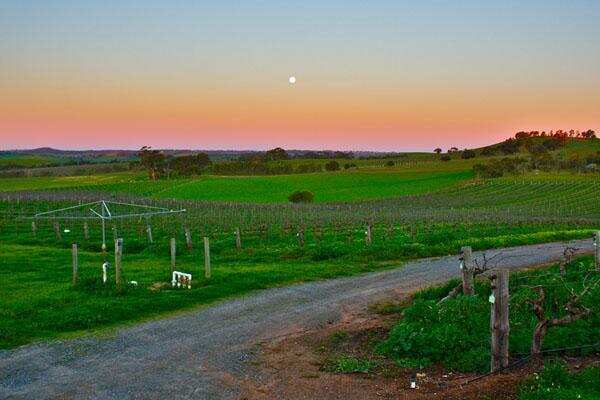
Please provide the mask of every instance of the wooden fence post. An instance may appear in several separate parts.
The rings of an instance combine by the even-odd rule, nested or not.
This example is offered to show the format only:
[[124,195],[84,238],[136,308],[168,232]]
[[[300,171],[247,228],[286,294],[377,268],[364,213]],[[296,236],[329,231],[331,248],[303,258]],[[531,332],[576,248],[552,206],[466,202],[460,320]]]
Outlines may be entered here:
[[204,255],[205,273],[205,277],[208,279],[212,278],[211,277],[211,268],[210,253],[210,249],[209,238],[205,236],[203,239],[204,243]]
[[117,240],[118,236],[117,230],[116,226],[113,225],[112,227],[113,237],[114,240]]
[[187,247],[190,252],[193,248],[193,245],[191,232],[189,228],[187,227],[184,228],[186,243]]
[[83,227],[84,234],[84,238],[87,240],[89,240],[89,227],[87,221],[85,221]]
[[175,238],[171,238],[170,243],[171,267],[171,272],[175,271],[176,265],[176,240]]
[[73,242],[72,247],[72,285],[74,288],[77,284],[78,278],[78,251],[77,244]]
[[509,333],[510,329],[509,324],[509,274],[508,270],[497,270],[491,276],[492,281],[491,284],[492,294],[490,295],[491,311],[490,323],[491,337],[491,371],[494,372],[500,369],[508,367],[509,361]]
[[473,262],[472,259],[472,250],[470,246],[466,246],[461,248],[462,268],[462,276],[463,294],[468,295],[475,295],[474,288]]
[[239,227],[235,229],[236,243],[236,247],[239,251],[242,247],[241,240],[241,236],[240,229]]
[[370,224],[368,224],[366,228],[365,235],[365,242],[367,245],[371,245],[372,241],[372,228]]
[[151,244],[153,244],[153,241],[152,228],[150,224],[147,224],[146,230],[147,232],[148,242]]
[[62,237],[60,229],[60,223],[57,221],[55,221],[54,224],[54,228],[55,234],[57,239],[60,240],[62,239]]
[[305,244],[304,231],[304,229],[301,229],[297,234],[298,239],[298,243],[301,248],[303,248]]
[[32,233],[35,238],[37,235],[37,227],[35,221],[32,221],[31,224]]
[[600,272],[600,231],[596,231],[595,234],[595,239],[594,243],[595,249],[595,258],[596,270]]
[[115,281],[117,290],[121,290],[121,265],[123,245],[123,240],[124,239],[120,238],[115,240]]

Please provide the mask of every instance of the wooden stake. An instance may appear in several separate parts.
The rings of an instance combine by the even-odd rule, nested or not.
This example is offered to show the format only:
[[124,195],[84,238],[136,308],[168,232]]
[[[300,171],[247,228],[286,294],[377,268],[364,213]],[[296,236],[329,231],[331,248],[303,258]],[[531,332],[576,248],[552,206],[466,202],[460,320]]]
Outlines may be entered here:
[[371,245],[372,241],[372,228],[370,224],[368,225],[367,225],[365,233],[365,242],[367,245]]
[[184,228],[187,249],[191,251],[193,249],[193,245],[191,232],[189,228],[187,227]]
[[472,250],[470,246],[466,246],[461,248],[462,260],[462,276],[463,290],[463,294],[468,295],[474,295],[474,284],[472,254]]
[[170,243],[171,267],[171,272],[175,271],[176,265],[176,240],[175,238],[171,238]]
[[241,236],[240,229],[239,227],[235,229],[236,243],[236,247],[239,251],[242,247],[241,240]]
[[37,227],[35,221],[32,221],[31,224],[32,233],[35,238],[37,235]]
[[62,239],[60,228],[60,223],[57,221],[55,221],[54,224],[54,228],[55,234],[57,239],[60,240]]
[[148,241],[151,245],[153,242],[152,228],[150,224],[147,224],[146,230],[147,232]]
[[205,237],[203,238],[204,244],[204,255],[205,273],[205,277],[208,279],[212,278],[211,277],[211,271],[210,250],[209,238]]
[[78,251],[77,244],[73,243],[72,246],[72,285],[74,288],[77,284],[78,278]]
[[507,270],[500,270],[493,273],[491,286],[492,290],[492,295],[490,296],[491,308],[490,326],[491,332],[491,371],[494,372],[500,369],[508,367],[509,359],[509,279],[509,274]]
[[84,233],[84,237],[87,241],[89,238],[89,227],[87,222],[88,221],[84,222],[83,229]]
[[303,248],[305,243],[304,235],[304,231],[302,228],[297,234],[298,239],[298,243],[301,248]]
[[120,238],[115,240],[115,281],[117,289],[118,290],[122,289],[121,288],[121,264],[123,244],[123,240],[124,239]]
[[594,242],[595,248],[595,258],[596,270],[600,272],[600,231],[596,231],[595,234],[595,244]]

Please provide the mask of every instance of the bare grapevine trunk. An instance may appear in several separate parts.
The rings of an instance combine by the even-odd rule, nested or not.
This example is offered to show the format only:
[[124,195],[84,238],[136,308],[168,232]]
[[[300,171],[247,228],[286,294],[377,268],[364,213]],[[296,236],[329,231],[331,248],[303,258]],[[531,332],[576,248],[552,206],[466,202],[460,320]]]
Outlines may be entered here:
[[545,336],[547,332],[548,326],[548,321],[547,319],[540,321],[536,324],[536,326],[534,330],[532,342],[531,351],[532,356],[537,357],[541,354],[541,350]]

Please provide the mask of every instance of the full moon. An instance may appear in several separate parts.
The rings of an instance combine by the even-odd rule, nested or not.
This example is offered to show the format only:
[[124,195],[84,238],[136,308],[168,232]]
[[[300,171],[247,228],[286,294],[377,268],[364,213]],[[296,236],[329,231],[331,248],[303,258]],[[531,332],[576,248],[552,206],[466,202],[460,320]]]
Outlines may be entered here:
[[291,84],[295,84],[296,82],[296,77],[294,76],[290,76],[289,79],[289,83]]

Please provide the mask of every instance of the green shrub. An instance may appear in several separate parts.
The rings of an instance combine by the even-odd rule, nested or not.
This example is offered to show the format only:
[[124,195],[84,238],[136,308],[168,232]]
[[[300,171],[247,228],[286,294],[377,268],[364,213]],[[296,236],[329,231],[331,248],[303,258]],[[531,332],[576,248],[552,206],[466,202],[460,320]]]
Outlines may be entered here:
[[481,298],[474,296],[460,296],[451,301],[447,301],[438,306],[434,300],[415,300],[412,306],[404,311],[403,319],[393,328],[388,339],[380,345],[378,350],[397,361],[404,360],[401,364],[405,364],[407,358],[411,358],[422,367],[441,362],[449,369],[463,371],[483,371],[489,368],[489,346],[487,342],[489,319],[481,316],[489,311],[489,306]]
[[[489,319],[490,307],[487,298],[490,292],[489,283],[485,281],[476,281],[476,296],[458,296],[443,303],[437,304],[458,282],[456,280],[445,285],[428,289],[415,294],[412,304],[404,309],[402,318],[391,331],[387,340],[378,346],[378,351],[390,357],[400,365],[415,364],[425,366],[438,363],[451,370],[483,372],[489,370]],[[596,274],[590,258],[568,264],[566,276],[560,276],[557,266],[544,270],[511,274],[510,313],[510,347],[512,355],[529,353],[533,330],[537,320],[533,314],[529,300],[537,298],[538,294],[531,288],[537,285],[545,287],[547,315],[560,317],[565,314],[564,307],[573,292],[580,293],[585,279],[587,285],[593,285],[594,280],[600,279]],[[597,311],[600,300],[600,286],[596,286],[581,299],[581,305],[593,311],[589,316],[567,325],[551,327],[545,338],[543,348],[548,349],[591,344],[600,342],[600,316]],[[580,356],[598,351],[591,346],[576,351]]]
[[465,150],[461,152],[461,158],[464,159],[469,159],[477,157],[475,151],[469,149],[465,149]]
[[328,171],[336,171],[340,170],[340,166],[338,162],[334,160],[330,161],[325,164],[325,169]]
[[288,196],[288,200],[293,203],[309,203],[313,202],[314,198],[314,194],[310,191],[304,190],[300,190],[294,192]]

